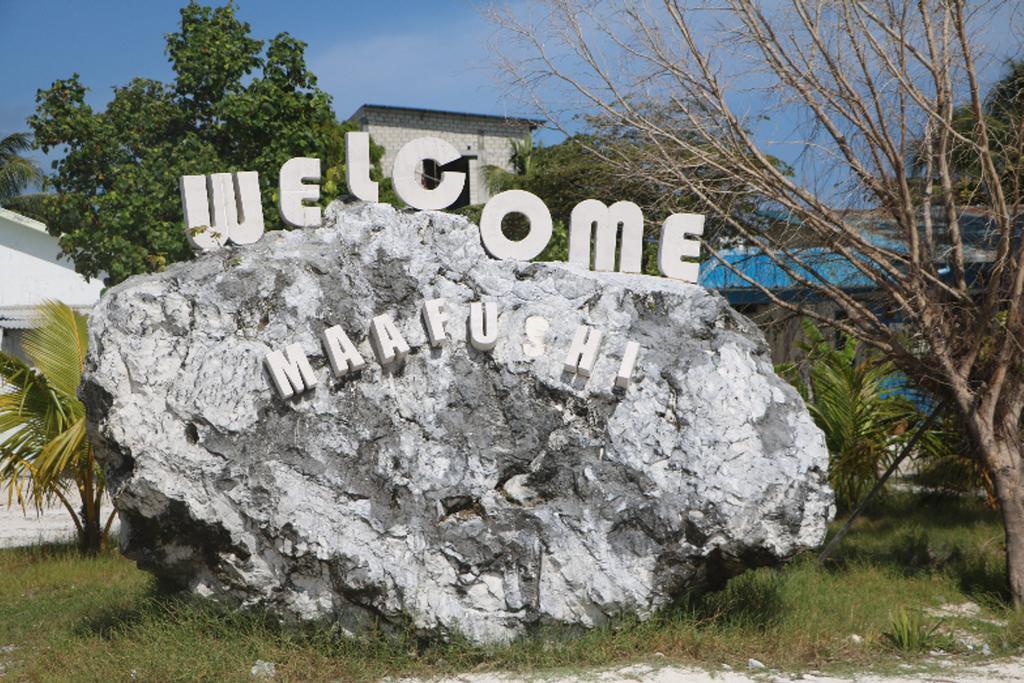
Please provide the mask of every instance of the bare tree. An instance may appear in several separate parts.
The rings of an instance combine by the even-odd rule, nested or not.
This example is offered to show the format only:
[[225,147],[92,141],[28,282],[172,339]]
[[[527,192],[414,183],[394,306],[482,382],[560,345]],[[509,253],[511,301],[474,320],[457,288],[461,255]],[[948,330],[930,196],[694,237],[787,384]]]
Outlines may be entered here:
[[[644,153],[626,152],[611,143],[591,150],[633,177],[699,198],[711,217],[758,247],[807,292],[838,307],[842,319],[822,315],[821,309],[782,297],[735,269],[735,274],[783,308],[839,328],[882,352],[912,379],[946,399],[959,411],[977,453],[991,473],[1005,526],[1009,584],[1015,605],[1024,604],[1024,501],[1021,423],[1024,400],[1024,249],[1020,182],[1005,183],[1007,163],[1020,163],[1021,130],[996,142],[988,129],[982,81],[986,24],[1011,16],[997,3],[969,3],[964,0],[711,0],[704,2],[624,0],[540,0],[528,6],[494,11],[503,64],[513,84],[548,119],[568,133],[583,115],[594,127],[629,131]],[[882,295],[876,302],[856,297],[819,273],[821,247],[846,261]],[[965,238],[964,209],[980,202],[989,228],[990,257],[982,265],[971,258],[972,240]],[[765,117],[792,122],[800,152],[795,174],[768,152],[781,141],[765,141],[774,124]],[[850,224],[850,208],[869,208],[896,229],[883,241]],[[733,209],[737,194],[757,197],[792,229],[756,220]],[[977,169],[976,196],[964,196],[955,171],[966,159]],[[953,124],[954,111],[972,110],[975,126],[966,134]],[[719,256],[715,242],[706,241],[706,254]],[[889,322],[895,313],[902,322],[897,330]]]

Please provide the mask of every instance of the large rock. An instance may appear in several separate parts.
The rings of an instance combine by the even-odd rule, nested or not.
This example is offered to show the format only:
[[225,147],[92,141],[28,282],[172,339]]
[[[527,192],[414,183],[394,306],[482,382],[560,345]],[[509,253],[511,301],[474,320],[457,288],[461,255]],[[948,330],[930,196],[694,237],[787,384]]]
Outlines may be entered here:
[[[561,263],[517,263],[490,259],[482,250],[477,227],[454,215],[395,211],[392,207],[334,204],[320,229],[270,233],[256,243],[172,266],[160,274],[135,277],[107,292],[90,319],[91,348],[82,392],[122,524],[122,551],[162,579],[230,604],[263,605],[288,617],[333,619],[352,632],[374,622],[463,634],[476,641],[505,641],[537,623],[596,625],[621,615],[647,616],[685,590],[711,587],[749,567],[774,563],[821,543],[832,509],[823,439],[795,391],[773,374],[767,348],[759,331],[712,292],[663,278],[595,272]],[[300,342],[319,374],[319,387],[293,400],[278,399],[262,363],[266,352]],[[370,362],[358,375],[334,381],[318,338],[324,327],[341,324]],[[381,369],[366,340],[370,319],[390,313],[413,348],[400,369]],[[605,333],[601,354],[589,381],[563,374],[563,359],[580,322]],[[493,352],[479,352],[465,342],[469,301],[498,301],[500,338]],[[426,346],[419,306],[432,297],[446,297],[453,313],[443,351]],[[627,340],[643,346],[630,387],[612,389]]]

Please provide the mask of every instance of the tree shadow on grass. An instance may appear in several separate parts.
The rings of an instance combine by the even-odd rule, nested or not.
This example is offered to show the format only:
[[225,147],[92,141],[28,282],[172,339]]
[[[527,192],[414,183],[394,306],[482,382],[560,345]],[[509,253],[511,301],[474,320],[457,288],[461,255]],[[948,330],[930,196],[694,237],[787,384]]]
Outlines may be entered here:
[[175,607],[187,598],[160,591],[156,588],[152,588],[131,602],[111,605],[93,610],[82,618],[73,629],[74,635],[86,637],[97,637],[109,641],[122,634],[150,618],[172,619],[176,611]]
[[724,588],[718,591],[686,594],[673,609],[683,613],[698,623],[711,624],[723,627],[734,627],[764,631],[778,624],[784,613],[784,603],[781,592],[782,577],[777,570],[763,568],[746,572],[730,580]]
[[[954,578],[963,592],[976,600],[1005,605],[1010,601],[1005,570],[1005,550],[998,513],[984,505],[983,501],[968,497],[905,494],[889,496],[876,502],[856,524],[826,565],[831,571],[841,571],[854,564],[883,567],[907,576],[935,573],[944,573]],[[832,529],[833,534],[843,520],[837,520]]]
[[31,563],[52,560],[60,560],[84,557],[77,543],[73,540],[61,541],[42,542],[30,545],[0,549],[0,553],[7,559],[17,562],[24,562]]

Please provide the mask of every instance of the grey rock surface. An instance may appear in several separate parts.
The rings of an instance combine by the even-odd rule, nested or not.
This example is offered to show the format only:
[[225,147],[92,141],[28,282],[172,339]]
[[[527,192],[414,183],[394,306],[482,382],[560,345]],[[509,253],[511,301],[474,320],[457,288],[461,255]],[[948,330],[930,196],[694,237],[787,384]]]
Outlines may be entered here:
[[[122,524],[122,551],[164,580],[229,604],[260,605],[292,619],[331,619],[353,633],[374,622],[444,633],[460,632],[477,642],[506,641],[543,622],[593,626],[624,615],[648,616],[686,589],[711,588],[749,567],[777,563],[821,542],[833,510],[824,442],[796,392],[774,374],[762,335],[720,297],[697,286],[647,276],[591,272],[569,264],[496,261],[482,250],[477,227],[454,215],[335,203],[319,229],[269,233],[253,246],[231,248],[124,282],[106,293],[90,318],[90,352],[82,394]],[[291,401],[277,398],[263,364],[264,355],[299,341],[318,372],[319,386]],[[413,348],[402,366],[385,369],[375,362],[366,337],[370,319],[390,313]],[[318,338],[323,328],[341,324],[369,363],[360,373],[335,381]],[[588,381],[563,374],[563,359],[580,322],[604,332],[602,352]],[[500,337],[493,352],[479,352],[465,342],[470,301],[498,301]],[[424,298],[448,299],[450,342],[441,351],[428,347],[419,312]],[[642,345],[631,387],[612,389],[627,339]]]

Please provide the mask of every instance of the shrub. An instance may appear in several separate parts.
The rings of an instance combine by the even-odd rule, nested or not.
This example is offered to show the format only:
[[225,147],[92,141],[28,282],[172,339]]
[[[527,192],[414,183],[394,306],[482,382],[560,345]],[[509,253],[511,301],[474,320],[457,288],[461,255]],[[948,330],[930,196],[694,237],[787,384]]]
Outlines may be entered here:
[[816,423],[824,432],[830,456],[830,481],[841,509],[847,509],[857,502],[876,481],[880,473],[890,462],[922,416],[914,404],[899,392],[900,376],[894,365],[843,335],[838,346],[831,344],[812,323],[804,321],[804,331],[808,341],[801,345],[807,355],[802,364],[782,364],[776,369],[801,392]]
[[882,634],[888,645],[895,649],[908,652],[918,652],[929,649],[940,644],[939,640],[938,631],[940,625],[938,622],[930,624],[925,620],[920,610],[908,610],[902,608],[890,616],[890,629]]

